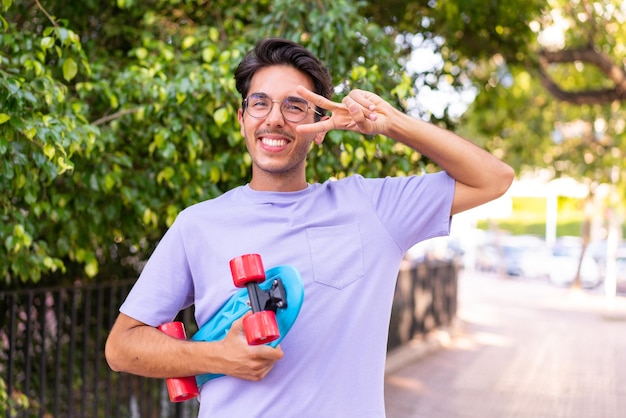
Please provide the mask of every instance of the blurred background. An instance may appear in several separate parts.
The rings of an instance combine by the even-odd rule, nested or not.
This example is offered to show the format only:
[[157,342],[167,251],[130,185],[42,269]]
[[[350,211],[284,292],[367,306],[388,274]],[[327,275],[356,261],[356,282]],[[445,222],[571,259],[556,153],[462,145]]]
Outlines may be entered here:
[[[626,123],[626,3],[621,0],[410,0],[364,1],[330,0],[82,0],[2,0],[0,12],[0,413],[9,416],[114,416],[187,416],[185,410],[153,400],[164,400],[163,383],[112,373],[102,359],[102,345],[123,297],[159,241],[181,209],[249,181],[250,160],[239,132],[237,113],[240,103],[232,74],[241,59],[260,37],[279,36],[299,42],[319,56],[330,67],[338,101],[353,87],[374,91],[408,114],[459,133],[513,166],[517,175],[512,188],[499,200],[454,217],[451,236],[422,242],[405,255],[411,273],[400,278],[406,308],[397,309],[411,319],[398,329],[423,332],[423,320],[436,324],[434,312],[443,312],[443,324],[456,313],[457,271],[497,277],[499,284],[541,284],[552,290],[577,289],[585,294],[621,298],[625,291]],[[312,183],[357,174],[368,177],[413,175],[440,170],[425,156],[381,136],[369,137],[335,130],[308,155],[307,176]],[[442,272],[434,261],[459,268]]]
[[407,259],[414,261],[429,259],[454,259],[461,267],[472,271],[494,273],[508,278],[543,280],[555,286],[580,288],[605,292],[609,295],[626,294],[626,245],[619,230],[610,234],[606,215],[603,211],[602,204],[590,198],[585,187],[573,181],[555,180],[549,181],[534,178],[517,180],[505,196],[479,208],[454,217],[450,237],[432,239],[421,243],[411,249],[406,255]]

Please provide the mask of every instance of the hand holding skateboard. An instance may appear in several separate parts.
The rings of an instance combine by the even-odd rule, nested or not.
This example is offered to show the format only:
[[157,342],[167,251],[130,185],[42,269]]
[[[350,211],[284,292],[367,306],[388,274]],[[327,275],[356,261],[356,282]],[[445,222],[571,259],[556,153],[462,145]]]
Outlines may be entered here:
[[[262,264],[261,257],[257,254],[247,254],[234,258],[229,262],[235,287],[243,288],[231,297],[198,331],[191,339],[195,341],[218,341],[223,339],[231,328],[233,322],[252,310],[252,313],[243,318],[243,327],[248,345],[257,345],[266,344],[275,347],[280,343],[292,326],[300,310],[304,296],[304,288],[299,272],[291,266],[284,265],[275,267],[265,271]],[[173,402],[180,402],[196,396],[198,392],[197,387],[212,379],[224,376],[220,374],[203,374],[195,377],[196,388],[189,386],[189,379],[194,379],[194,377],[167,379],[170,398]],[[163,330],[167,323],[158,328]]]

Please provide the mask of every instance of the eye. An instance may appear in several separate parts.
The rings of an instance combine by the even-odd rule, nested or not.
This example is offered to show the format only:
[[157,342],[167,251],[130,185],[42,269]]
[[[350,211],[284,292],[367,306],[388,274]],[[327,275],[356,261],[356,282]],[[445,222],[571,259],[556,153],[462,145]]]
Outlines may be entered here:
[[258,98],[250,98],[249,103],[250,107],[259,108],[263,108],[268,107],[270,102],[268,99]]
[[307,108],[307,103],[303,101],[296,100],[290,99],[288,99],[283,102],[283,105],[284,109],[290,112],[296,113],[305,112]]
[[271,100],[265,94],[259,93],[251,93],[247,100],[248,107],[253,108],[262,109],[271,106]]

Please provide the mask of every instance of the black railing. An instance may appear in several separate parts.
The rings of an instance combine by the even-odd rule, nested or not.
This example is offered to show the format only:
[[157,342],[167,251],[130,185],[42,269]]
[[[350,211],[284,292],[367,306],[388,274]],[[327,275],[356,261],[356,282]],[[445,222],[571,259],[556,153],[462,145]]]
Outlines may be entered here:
[[400,271],[397,282],[390,322],[388,348],[391,349],[404,344],[418,336],[423,336],[435,329],[450,325],[455,317],[457,310],[458,267],[455,261],[427,260],[413,265]]
[[[129,418],[138,417],[183,417],[191,414],[197,406],[192,402],[171,405],[162,379],[148,379],[111,371],[104,358],[104,342],[117,314],[120,305],[134,281],[101,284],[27,290],[0,293],[0,312],[8,312],[0,318],[0,414],[10,418],[51,417]],[[194,321],[191,312],[184,312],[185,322]]]
[[[0,415],[9,418],[51,417],[128,418],[174,418],[193,417],[197,412],[197,402],[170,403],[164,379],[149,379],[111,371],[105,361],[103,348],[106,337],[117,315],[119,307],[132,285],[133,280],[112,283],[14,291],[0,293],[0,314]],[[452,263],[440,262],[428,262],[400,272],[390,327],[389,347],[392,348],[436,327],[449,324],[456,312],[456,269]],[[192,309],[180,313],[179,319],[186,323],[189,335],[195,331]]]

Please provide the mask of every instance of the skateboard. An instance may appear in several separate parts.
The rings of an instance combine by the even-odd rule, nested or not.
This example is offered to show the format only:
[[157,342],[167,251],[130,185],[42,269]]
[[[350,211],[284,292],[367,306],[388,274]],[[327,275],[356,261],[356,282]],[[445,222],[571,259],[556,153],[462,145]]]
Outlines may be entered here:
[[[282,341],[293,325],[301,309],[304,298],[304,287],[300,273],[294,267],[287,265],[279,265],[264,271],[260,255],[256,254],[245,254],[229,261],[234,284],[241,289],[229,298],[221,308],[191,337],[191,341],[217,341],[224,338],[235,320],[252,310],[252,314],[244,318],[243,325],[248,344],[253,345],[266,344],[275,347]],[[189,399],[198,395],[198,387],[210,380],[223,376],[223,374],[202,374],[195,377],[195,382],[190,381],[193,377],[167,379],[171,401],[178,402]],[[178,338],[184,337],[169,334]]]

